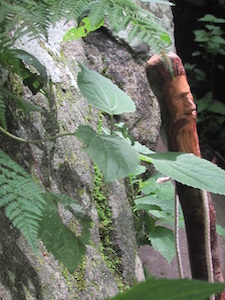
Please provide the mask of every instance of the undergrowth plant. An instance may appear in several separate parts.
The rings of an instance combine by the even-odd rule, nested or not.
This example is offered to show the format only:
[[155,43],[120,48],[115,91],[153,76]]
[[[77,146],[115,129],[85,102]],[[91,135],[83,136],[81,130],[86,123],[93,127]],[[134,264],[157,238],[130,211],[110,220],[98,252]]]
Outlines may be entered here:
[[[34,111],[42,112],[41,108],[32,105],[20,97],[15,95],[6,86],[0,86],[0,131],[8,137],[27,144],[34,144],[41,143],[68,135],[75,137],[82,141],[84,145],[83,149],[98,167],[102,174],[105,182],[110,182],[122,179],[135,173],[140,167],[141,160],[153,164],[160,172],[183,184],[216,193],[225,194],[223,183],[225,179],[225,172],[209,162],[190,154],[172,153],[156,154],[144,146],[130,139],[128,135],[124,134],[124,126],[121,131],[113,122],[113,116],[125,113],[131,113],[135,111],[135,105],[131,98],[109,80],[96,72],[90,70],[80,62],[80,71],[78,75],[78,85],[81,92],[90,104],[109,115],[111,122],[109,127],[99,132],[86,125],[80,125],[75,132],[60,133],[56,136],[48,137],[38,140],[23,139],[10,133],[7,128],[6,108],[12,100],[22,110],[25,115]],[[77,27],[66,35],[65,39],[76,38],[77,32],[91,32],[106,22],[115,31],[126,29],[131,40],[136,37],[147,44],[154,50],[165,48],[170,42],[168,35],[158,24],[158,19],[150,13],[141,8],[131,0],[95,0],[61,1],[55,0],[47,1],[19,0],[12,3],[8,1],[0,1],[0,64],[2,68],[18,75],[34,94],[44,91],[43,87],[47,84],[48,80],[45,67],[33,56],[26,52],[14,47],[16,40],[24,35],[28,35],[32,38],[47,38],[48,28],[60,20],[76,20]],[[41,239],[48,251],[52,252],[56,258],[63,262],[69,272],[73,273],[85,252],[85,246],[89,241],[90,220],[76,200],[61,194],[56,194],[42,189],[33,180],[29,174],[4,152],[0,150],[0,206],[5,208],[5,213],[12,223],[21,231],[32,248],[38,252],[38,240]],[[211,293],[215,293],[223,289],[225,285],[180,281],[179,285],[183,285],[184,297],[175,295],[169,299],[188,299],[192,295],[199,295],[198,300],[203,299]],[[62,204],[64,208],[74,215],[80,227],[77,232],[73,232],[65,225],[61,221],[58,211],[58,203]],[[148,289],[147,296],[150,291],[152,299],[164,299],[161,291],[157,291],[159,282],[153,280],[139,286],[129,294],[129,299],[134,299],[135,293]],[[165,209],[165,213],[171,214],[171,209],[165,207],[165,202],[160,204],[158,199],[150,211],[156,215]],[[154,245],[154,234],[161,234],[162,228],[154,223],[154,227],[149,238]],[[177,282],[163,282],[165,290],[171,288],[172,295]],[[137,205],[144,205],[145,198],[135,199]],[[119,295],[115,299],[124,299],[125,295]],[[160,193],[155,190],[155,195],[159,198]]]
[[[25,0],[12,2],[0,0],[0,66],[11,74],[17,74],[33,94],[40,92],[46,95],[45,87],[48,82],[46,68],[31,54],[15,47],[15,42],[24,35],[34,38],[48,39],[48,28],[63,19],[67,22],[74,19],[78,27],[71,31],[88,33],[98,28],[107,22],[114,32],[128,28],[130,41],[138,35],[139,39],[156,48],[165,47],[170,41],[168,35],[158,24],[158,19],[151,13],[142,9],[132,1],[104,0],[90,1],[92,0],[64,1],[55,0],[49,1],[43,1]],[[82,243],[78,252],[79,237],[76,237],[77,245],[62,245],[58,248],[52,240],[50,244],[40,230],[48,225],[48,233],[52,227],[49,223],[51,219],[45,217],[51,209],[55,217],[51,220],[59,225],[59,231],[64,239],[74,241],[68,230],[59,221],[55,204],[61,201],[67,209],[72,210],[84,228],[89,227],[90,222],[84,213],[83,220],[79,215],[80,208],[77,203],[75,211],[71,207],[71,200],[64,195],[57,196],[44,193],[38,185],[34,183],[27,173],[2,151],[1,156],[1,195],[0,206],[6,207],[6,214],[16,227],[21,230],[28,242],[37,253],[37,240],[41,237],[50,252],[51,250],[57,259],[61,259],[72,272],[75,268],[74,255],[67,255],[72,259],[68,262],[56,249],[61,249],[61,253],[67,248],[77,248],[77,254],[84,254]],[[67,135],[74,135],[74,133],[61,133],[57,136],[44,138],[40,140],[32,141],[13,136],[7,129],[6,107],[12,103],[22,111],[25,117],[33,111],[44,112],[41,108],[32,104],[10,90],[10,86],[0,85],[0,132],[19,142],[36,144]],[[92,141],[95,146],[101,143],[108,143],[108,149],[109,155],[114,156],[114,150],[118,148],[122,150],[127,141],[122,141],[122,145],[118,141],[108,137],[97,137]],[[123,98],[123,107],[116,110],[111,107],[107,111],[106,106],[100,107],[111,115],[129,111],[134,111],[135,107],[131,101],[125,101],[127,97],[124,93]],[[105,178],[111,180],[124,177],[131,170],[133,166],[128,166],[125,159],[121,169],[118,164],[113,178],[105,173]],[[87,127],[80,127],[76,133],[77,137],[91,136],[95,137],[95,132]],[[137,153],[130,151],[130,159],[134,161],[134,167],[138,161]],[[103,88],[104,81],[100,84],[94,83],[98,90]],[[92,152],[91,157],[101,166],[102,162],[95,158]],[[64,40],[71,39],[70,31],[65,35]],[[120,91],[116,86],[113,91],[120,97]],[[87,234],[83,234],[84,244],[88,242]],[[84,80],[84,86],[86,78],[79,78],[80,81]],[[59,238],[54,234],[54,241]],[[34,207],[33,212],[31,208],[32,202]],[[120,174],[116,173],[118,169]]]
[[185,68],[188,70],[188,74],[193,77],[192,84],[192,88],[198,92],[198,86],[201,86],[201,90],[205,91],[205,94],[200,96],[200,98],[195,99],[197,105],[198,117],[197,121],[201,139],[204,143],[207,136],[215,149],[219,148],[220,151],[225,151],[224,143],[225,135],[223,128],[225,123],[225,104],[216,98],[216,90],[215,71],[219,70],[224,71],[224,66],[220,63],[218,63],[218,56],[225,56],[225,42],[224,31],[220,26],[225,23],[225,19],[215,17],[214,15],[206,14],[205,16],[199,19],[199,21],[202,25],[203,29],[194,30],[195,40],[199,47],[199,50],[192,53],[192,57],[199,57],[199,59],[203,61],[203,67],[197,63],[193,64],[185,64]]

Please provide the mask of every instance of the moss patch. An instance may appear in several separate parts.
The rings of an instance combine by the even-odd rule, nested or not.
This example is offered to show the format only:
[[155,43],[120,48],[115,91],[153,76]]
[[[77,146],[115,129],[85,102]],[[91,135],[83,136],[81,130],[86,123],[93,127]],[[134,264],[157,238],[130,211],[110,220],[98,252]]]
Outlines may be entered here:
[[122,274],[122,263],[120,255],[117,250],[113,244],[112,239],[113,232],[112,219],[112,212],[109,206],[107,194],[107,190],[104,184],[103,180],[103,176],[101,172],[96,165],[94,168],[94,183],[93,192],[92,196],[95,202],[99,218],[99,222],[100,246],[100,251],[103,258],[107,266],[116,279],[119,289],[123,290],[127,288],[123,281]]

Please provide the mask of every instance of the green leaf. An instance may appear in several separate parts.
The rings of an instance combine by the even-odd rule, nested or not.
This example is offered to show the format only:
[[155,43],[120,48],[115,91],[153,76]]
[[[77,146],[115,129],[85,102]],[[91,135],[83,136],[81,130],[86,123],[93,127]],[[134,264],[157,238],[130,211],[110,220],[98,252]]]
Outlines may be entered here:
[[207,110],[211,112],[223,115],[225,115],[225,104],[219,101],[213,100],[215,101],[209,104],[211,105],[209,105]]
[[166,212],[170,212],[172,211],[174,207],[173,202],[163,199],[163,198],[161,199],[152,195],[147,195],[149,196],[139,197],[141,198],[136,198],[135,203],[138,209],[144,209],[148,211],[151,211],[151,209],[156,210],[162,210]]
[[156,169],[167,176],[169,176],[176,181],[186,185],[215,193],[225,195],[225,190],[224,186],[225,178],[225,171],[220,168],[214,164],[204,159],[198,157],[192,154],[187,154],[176,152],[169,152],[167,153],[150,154],[151,159]]
[[161,279],[149,278],[148,280],[135,286],[128,291],[124,293],[118,295],[110,299],[117,300],[135,300],[139,299],[144,300],[188,300],[203,300],[207,299],[210,295],[219,293],[225,289],[225,284],[217,283],[212,284],[207,282],[194,280],[182,279],[175,280],[169,279]]
[[79,63],[81,70],[78,75],[78,85],[80,90],[82,94],[88,101],[91,104],[110,115],[116,115],[129,112],[135,112],[135,105],[132,99],[125,93],[116,86],[112,81],[96,72],[88,69],[83,64]]
[[87,36],[90,32],[94,31],[101,27],[104,23],[104,19],[98,24],[96,26],[92,26],[90,20],[90,18],[86,17],[82,20],[82,21],[80,26],[77,28],[72,28],[67,31],[64,35],[63,37],[63,41],[67,41],[74,40]]
[[149,239],[151,243],[153,248],[161,254],[170,264],[175,255],[175,240],[173,231],[165,227],[160,226],[156,226],[154,229],[149,232],[148,239]]
[[131,173],[135,171],[138,165],[138,155],[136,150],[124,139],[118,137],[112,136],[106,136],[101,134],[97,134],[93,129],[88,126],[79,126],[79,127],[75,134],[80,140],[84,142],[87,146],[85,150],[89,155],[93,161],[99,168],[102,172],[104,176],[105,181],[109,182],[126,177]]
[[214,43],[223,44],[224,46],[225,42],[225,39],[219,36],[214,36],[211,38],[211,42]]
[[[33,94],[36,94],[43,86],[47,81],[47,72],[45,66],[40,63],[34,56],[27,52],[23,50],[17,49],[12,50],[7,48],[0,53],[0,64],[1,64],[8,69],[11,70],[23,78],[24,84],[29,87]],[[31,72],[27,65],[33,67],[30,69],[36,69],[36,72]]]
[[224,228],[221,226],[217,224],[216,226],[216,230],[217,234],[225,238],[225,228]]
[[42,196],[40,187],[23,168],[10,158],[7,154],[0,150],[0,207],[5,207],[5,211],[6,215],[15,227],[18,228],[34,251],[38,254],[38,232],[39,222],[42,218],[46,203],[45,199]]
[[210,14],[206,14],[205,16],[199,19],[199,21],[213,23],[225,23],[225,19],[215,17],[214,15]]
[[[58,212],[57,202],[61,202],[67,206],[72,204],[73,200],[68,201],[69,197],[62,195],[57,195],[50,193],[46,193],[42,195],[46,199],[47,203],[42,220],[40,223],[39,232],[39,237],[49,252],[51,252],[55,257],[57,259],[63,263],[70,273],[73,273],[82,261],[82,258],[85,254],[85,244],[89,244],[89,237],[90,221],[87,217],[82,220],[79,216],[81,216],[78,209],[78,221],[79,219],[78,230],[80,225],[85,228],[76,234],[71,231],[67,226],[63,224],[59,215]],[[76,210],[74,211],[75,216],[77,216]],[[62,201],[59,199],[62,198]]]
[[150,154],[154,153],[154,152],[145,146],[138,142],[135,142],[134,146],[136,150],[140,153],[145,154]]
[[40,61],[35,57],[29,53],[23,50],[17,49],[15,49],[16,55],[17,57],[30,66],[33,66],[36,70],[38,72],[37,76],[38,80],[41,84],[45,84],[47,81],[47,74],[46,67],[40,63]]

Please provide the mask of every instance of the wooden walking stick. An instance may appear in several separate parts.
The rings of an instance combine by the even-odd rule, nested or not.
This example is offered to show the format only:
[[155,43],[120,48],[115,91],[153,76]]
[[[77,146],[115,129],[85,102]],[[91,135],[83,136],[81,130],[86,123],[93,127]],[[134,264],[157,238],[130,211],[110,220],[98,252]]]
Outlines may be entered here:
[[[201,158],[201,156],[196,125],[196,118],[197,114],[196,109],[181,59],[176,54],[172,53],[167,55],[163,53],[162,55],[155,55],[150,58],[147,63],[146,68],[147,77],[150,85],[159,102],[161,111],[162,120],[162,124],[166,134],[169,151],[192,153]],[[195,279],[210,281],[224,281],[221,271],[218,250],[218,246],[216,230],[215,212],[211,198],[210,193],[175,182],[176,188],[184,215],[192,277]],[[217,300],[225,300],[225,291],[214,298]]]

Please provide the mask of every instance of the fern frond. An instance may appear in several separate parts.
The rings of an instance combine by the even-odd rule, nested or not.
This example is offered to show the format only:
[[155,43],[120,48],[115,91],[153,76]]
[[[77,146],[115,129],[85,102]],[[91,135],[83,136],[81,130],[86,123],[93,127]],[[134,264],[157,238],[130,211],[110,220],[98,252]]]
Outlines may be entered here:
[[18,38],[22,35],[29,33],[33,36],[47,35],[47,29],[49,25],[49,17],[50,13],[48,9],[46,4],[41,1],[37,2],[32,0],[14,0],[13,3],[6,0],[0,0],[0,20],[3,16],[5,20],[1,23],[2,31],[6,32],[10,32],[16,29],[14,35],[14,39]]
[[6,118],[5,114],[6,108],[5,103],[2,96],[1,91],[0,92],[0,124],[5,130],[7,129],[6,122]]
[[51,24],[55,25],[57,21],[64,19],[65,20],[77,19],[81,15],[87,10],[89,5],[93,0],[48,0],[41,0],[37,1],[33,0],[14,0],[12,4],[7,0],[0,0],[0,24],[3,32],[10,32],[15,29],[14,36],[14,40],[19,38],[22,35],[28,34],[31,37],[39,37],[43,36],[47,37],[47,30]]
[[89,11],[88,17],[90,18],[91,24],[93,27],[100,23],[104,18],[107,12],[109,12],[110,9],[109,2],[108,0],[98,0],[100,1],[96,1],[89,6]]
[[110,24],[112,28],[116,31],[124,30],[128,27],[128,37],[130,41],[137,37],[140,42],[144,42],[150,46],[155,52],[159,52],[167,47],[170,43],[170,39],[168,35],[164,29],[159,25],[159,19],[151,13],[143,9],[139,6],[135,4],[132,0],[126,0],[122,1],[118,0],[109,0],[110,4],[110,12],[108,18]]
[[42,198],[40,187],[36,184],[25,170],[20,166],[1,150],[0,151],[0,207],[5,207],[5,211],[6,215],[15,227],[19,229],[33,249],[37,252],[38,231],[39,227],[39,220],[41,220],[46,203],[43,197]]
[[67,19],[69,20],[74,19],[72,20],[76,19],[84,14],[84,12],[88,10],[89,4],[93,1],[91,0],[78,0],[76,1],[72,1],[70,4],[70,9],[68,13],[67,14]]

